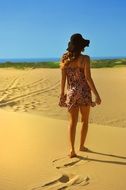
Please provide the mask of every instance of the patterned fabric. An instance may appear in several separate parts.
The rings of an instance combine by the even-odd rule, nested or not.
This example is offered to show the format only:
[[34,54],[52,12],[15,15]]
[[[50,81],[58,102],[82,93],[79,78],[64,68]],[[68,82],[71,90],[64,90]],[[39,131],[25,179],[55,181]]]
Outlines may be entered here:
[[79,67],[66,67],[68,68],[64,68],[66,73],[67,79],[67,92],[64,96],[60,98],[59,105],[59,106],[63,107],[67,107],[69,111],[72,107],[76,107],[82,105],[91,105],[92,101],[91,90],[85,78],[84,73],[84,69]]

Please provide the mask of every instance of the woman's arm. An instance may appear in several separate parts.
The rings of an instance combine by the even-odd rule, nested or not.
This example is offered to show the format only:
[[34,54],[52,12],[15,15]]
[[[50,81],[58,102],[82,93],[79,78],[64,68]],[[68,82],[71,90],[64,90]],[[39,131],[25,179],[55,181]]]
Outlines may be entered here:
[[66,78],[66,74],[65,69],[61,69],[61,95],[60,93],[61,96],[65,94],[64,92],[65,90]]
[[101,103],[101,100],[98,92],[93,81],[92,76],[91,78],[90,64],[90,57],[88,56],[86,56],[84,57],[85,61],[85,67],[84,71],[85,77],[90,88],[94,94],[95,95],[96,103],[99,104]]

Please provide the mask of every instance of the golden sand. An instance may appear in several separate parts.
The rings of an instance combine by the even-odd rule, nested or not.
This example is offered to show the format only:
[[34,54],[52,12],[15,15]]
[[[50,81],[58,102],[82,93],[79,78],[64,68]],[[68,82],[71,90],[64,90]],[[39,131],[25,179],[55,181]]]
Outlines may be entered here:
[[[28,69],[24,70],[10,69],[0,69],[0,107],[6,110],[18,112],[26,112],[30,113],[39,114],[43,116],[48,116],[52,118],[63,119],[67,120],[67,115],[66,108],[60,108],[58,105],[60,89],[60,69],[46,69]],[[100,69],[92,69],[92,77],[94,80],[97,88],[99,92],[102,99],[102,104],[91,109],[90,119],[90,123],[94,123],[119,127],[126,127],[126,103],[125,99],[126,95],[126,90],[125,86],[126,82],[126,68],[102,68]]]
[[76,150],[79,157],[70,159],[68,156],[69,151],[68,140],[68,132],[67,127],[68,125],[66,109],[58,107],[58,103],[60,86],[60,69],[29,69],[25,70],[7,69],[0,69],[0,118],[1,122],[0,133],[0,143],[1,147],[0,152],[0,190],[44,190],[48,189],[55,190],[67,189],[72,190],[122,190],[126,188],[125,175],[126,177],[126,153],[125,149],[126,143],[126,124],[126,103],[125,99],[126,95],[126,90],[125,86],[126,80],[126,68],[117,68],[113,69],[92,69],[92,76],[102,99],[102,104],[91,109],[89,129],[88,135],[86,141],[86,146],[92,151],[88,152],[78,152],[80,128],[81,122],[78,123],[76,139]]

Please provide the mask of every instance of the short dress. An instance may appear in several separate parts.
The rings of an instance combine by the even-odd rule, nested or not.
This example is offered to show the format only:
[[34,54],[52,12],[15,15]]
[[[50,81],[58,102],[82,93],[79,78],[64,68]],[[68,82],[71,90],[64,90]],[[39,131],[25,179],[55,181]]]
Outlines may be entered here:
[[64,68],[66,73],[67,83],[67,92],[64,96],[60,98],[59,102],[59,106],[62,107],[67,107],[68,109],[69,110],[74,107],[77,107],[83,105],[87,105],[85,106],[91,105],[92,101],[91,89],[90,88],[85,77],[84,72],[84,68],[79,66],[73,67],[67,66],[69,67]]

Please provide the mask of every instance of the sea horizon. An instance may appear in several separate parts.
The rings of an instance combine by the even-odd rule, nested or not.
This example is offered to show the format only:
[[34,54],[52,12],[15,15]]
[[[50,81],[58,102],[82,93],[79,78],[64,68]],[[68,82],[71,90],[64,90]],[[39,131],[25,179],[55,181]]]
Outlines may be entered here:
[[[19,62],[59,62],[60,60],[60,58],[56,57],[51,57],[53,58],[49,57],[45,57],[47,58],[0,58],[0,63],[11,62],[16,62],[14,63]],[[100,56],[98,57],[91,57],[92,60],[109,59],[121,59],[126,58],[126,56]]]

